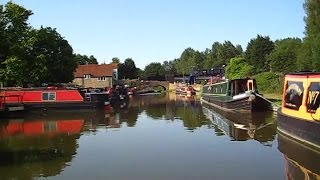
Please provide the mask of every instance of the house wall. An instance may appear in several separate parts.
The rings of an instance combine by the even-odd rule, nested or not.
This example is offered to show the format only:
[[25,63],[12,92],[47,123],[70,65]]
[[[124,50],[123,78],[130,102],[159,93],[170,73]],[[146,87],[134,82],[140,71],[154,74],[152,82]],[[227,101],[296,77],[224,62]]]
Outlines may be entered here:
[[84,86],[85,88],[90,87],[97,88],[112,87],[112,77],[108,77],[107,76],[106,81],[98,81],[98,78],[92,78],[88,79],[82,78],[76,78],[73,80],[73,84],[74,82],[75,84]]

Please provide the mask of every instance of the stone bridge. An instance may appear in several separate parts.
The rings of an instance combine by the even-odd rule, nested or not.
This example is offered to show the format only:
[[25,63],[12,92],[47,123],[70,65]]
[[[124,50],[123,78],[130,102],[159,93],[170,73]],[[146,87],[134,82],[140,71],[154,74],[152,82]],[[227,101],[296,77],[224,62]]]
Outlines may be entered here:
[[141,81],[141,86],[146,87],[156,87],[160,86],[164,88],[165,90],[169,90],[169,81]]

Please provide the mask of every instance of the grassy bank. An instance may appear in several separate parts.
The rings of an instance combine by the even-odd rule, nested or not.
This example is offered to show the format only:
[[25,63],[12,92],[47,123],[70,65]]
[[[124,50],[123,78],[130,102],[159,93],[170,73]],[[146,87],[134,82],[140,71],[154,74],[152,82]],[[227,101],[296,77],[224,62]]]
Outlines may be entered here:
[[281,106],[282,98],[282,94],[278,94],[266,93],[264,94],[263,92],[263,96],[275,104],[275,105],[280,106]]

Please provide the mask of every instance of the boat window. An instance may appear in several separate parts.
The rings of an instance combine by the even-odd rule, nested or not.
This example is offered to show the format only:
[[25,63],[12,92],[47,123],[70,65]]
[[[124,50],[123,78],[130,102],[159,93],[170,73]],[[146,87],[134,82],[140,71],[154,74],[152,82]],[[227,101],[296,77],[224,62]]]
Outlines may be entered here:
[[315,113],[318,108],[319,108],[320,100],[319,93],[320,95],[320,82],[311,82],[309,87],[308,89],[308,93],[306,107],[307,105],[307,112],[314,113]]
[[300,107],[302,103],[302,100],[304,91],[303,84],[302,82],[292,81],[287,81],[285,93],[285,101],[284,105],[285,107],[290,109],[299,110]]
[[56,99],[56,93],[54,92],[43,92],[42,95],[42,100],[45,101],[55,101]]

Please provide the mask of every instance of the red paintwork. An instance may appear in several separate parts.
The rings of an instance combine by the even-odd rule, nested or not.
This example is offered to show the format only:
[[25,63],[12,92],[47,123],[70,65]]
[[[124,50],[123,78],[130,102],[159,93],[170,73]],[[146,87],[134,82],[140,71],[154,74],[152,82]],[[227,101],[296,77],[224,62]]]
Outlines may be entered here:
[[[34,136],[47,134],[46,135],[60,134],[67,133],[79,133],[81,129],[84,122],[84,120],[63,120],[53,121],[37,120],[39,121],[35,121],[23,122],[25,121],[18,122],[12,121],[14,122],[9,122],[9,124],[4,127],[0,128],[0,137],[7,137],[15,135]],[[47,126],[51,126],[49,125],[53,126],[49,129],[44,127]]]
[[[24,89],[20,90],[4,90],[0,92],[0,96],[6,96],[5,101],[7,103],[16,103],[20,102],[25,103],[44,102],[51,102],[53,101],[43,101],[42,98],[42,93],[45,92],[55,92],[56,94],[56,99],[54,102],[66,102],[70,101],[77,102],[77,101],[82,102],[83,98],[80,94],[78,90],[67,90],[53,89],[33,90]],[[19,97],[7,97],[13,95],[17,96]],[[19,99],[20,96],[20,101]]]
[[305,77],[312,78],[320,78],[320,74],[287,74],[286,77],[295,78],[307,78]]
[[82,126],[84,121],[82,120],[61,120],[57,121],[57,128],[60,134],[61,133],[76,133],[80,132]]

